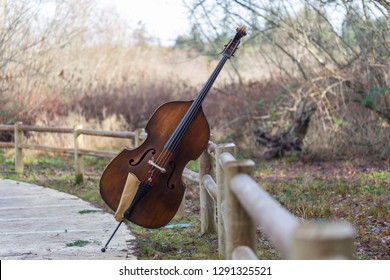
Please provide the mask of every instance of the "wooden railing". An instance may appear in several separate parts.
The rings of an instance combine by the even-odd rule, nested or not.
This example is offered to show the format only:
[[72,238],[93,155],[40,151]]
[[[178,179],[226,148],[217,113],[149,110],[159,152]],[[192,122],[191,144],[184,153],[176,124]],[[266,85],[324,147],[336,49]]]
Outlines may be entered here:
[[235,144],[227,144],[217,145],[211,142],[208,148],[199,159],[200,196],[201,212],[201,233],[218,233],[218,249],[221,258],[232,259],[257,259],[255,254],[257,245],[257,230],[261,231],[268,236],[273,244],[280,252],[284,258],[291,259],[352,259],[354,251],[353,243],[355,232],[350,224],[342,222],[314,222],[304,223],[283,207],[265,191],[261,187],[252,177],[255,165],[252,160],[236,160],[235,156],[237,152]]
[[[217,144],[209,142],[208,149],[204,151],[198,160],[199,168],[199,174],[186,169],[183,175],[183,179],[200,184],[200,196],[201,233],[218,233],[218,250],[220,258],[231,259],[257,259],[255,254],[257,245],[257,230],[263,231],[286,259],[353,259],[354,248],[353,243],[355,233],[353,227],[349,223],[335,222],[319,222],[302,223],[292,214],[282,206],[258,185],[252,176],[254,171],[255,165],[252,160],[236,160],[237,149],[234,144]],[[80,149],[81,135],[91,135],[133,139],[133,146],[138,146],[145,137],[145,133],[140,129],[134,132],[91,130],[76,125],[74,129],[63,128],[28,126],[21,123],[13,125],[0,125],[0,131],[15,131],[15,143],[0,142],[0,147],[15,148],[15,172],[23,172],[23,149],[31,149],[74,154],[76,177],[81,181],[84,171],[82,155],[112,157],[117,153]],[[62,133],[69,133],[74,135],[74,148],[51,147],[40,145],[34,145],[23,143],[23,132],[32,131]],[[184,202],[179,212],[184,213]]]
[[[80,149],[80,147],[83,140],[83,135],[99,136],[119,138],[129,139],[133,140],[132,146],[138,146],[140,142],[144,139],[146,135],[142,129],[138,129],[134,132],[122,131],[92,130],[94,129],[83,129],[81,125],[77,125],[72,128],[24,125],[20,122],[18,122],[14,125],[0,125],[0,131],[14,131],[14,142],[0,142],[0,148],[15,148],[15,171],[18,173],[23,173],[24,168],[23,159],[23,149],[46,151],[46,152],[52,152],[74,154],[74,164],[76,177],[76,181],[80,183],[83,179],[84,169],[84,164],[83,155],[106,157],[111,158],[118,153],[108,151]],[[73,148],[56,147],[52,146],[24,143],[24,132],[43,132],[50,133],[73,134],[74,144]]]

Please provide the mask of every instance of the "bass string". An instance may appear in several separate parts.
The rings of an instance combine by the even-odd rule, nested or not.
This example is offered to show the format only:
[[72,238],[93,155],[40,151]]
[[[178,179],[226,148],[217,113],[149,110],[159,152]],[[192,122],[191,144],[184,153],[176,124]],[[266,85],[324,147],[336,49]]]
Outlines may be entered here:
[[[155,164],[162,168],[165,168],[168,163],[169,159],[170,159],[172,154],[168,149],[164,148],[155,161]],[[181,127],[178,134],[174,138],[174,145],[173,149],[176,149],[177,147],[178,142],[177,138],[182,138],[182,137],[189,126],[193,119],[195,114],[191,112],[190,117],[190,119],[185,122],[184,127]],[[143,181],[145,181],[149,178],[151,178],[152,182],[158,178],[161,172],[159,172],[160,170],[156,172],[154,172],[158,169],[154,166],[151,166],[151,167],[148,172],[144,175]],[[149,177],[150,172],[153,175]]]
[[[161,172],[155,166],[151,165],[150,169],[145,174],[143,178],[142,182],[147,182],[150,177],[152,181],[150,183],[146,183],[150,186],[153,187],[152,183],[156,180],[157,180]],[[164,150],[160,153],[155,162],[155,164],[163,168],[169,159],[170,158],[170,154],[166,149],[162,149]]]
[[193,102],[191,106],[180,122],[170,138],[169,138],[164,147],[171,151],[174,151],[179,142],[189,126],[192,122],[200,108],[211,87],[215,81],[227,60],[229,58],[225,53],[223,57],[214,70],[212,74],[200,92],[198,96]]
[[[166,167],[169,161],[172,156],[172,152],[164,148],[163,151],[156,160],[156,165],[157,165],[161,167],[166,169]],[[153,174],[152,180],[156,180],[160,176],[161,172],[155,172],[158,174]]]
[[[194,102],[194,106],[191,106],[192,109],[189,113],[187,118],[177,132],[173,137],[173,140],[167,140],[171,144],[170,148],[174,151],[177,147],[180,141],[189,127],[193,121],[201,105],[203,100],[210,89],[216,78],[223,67],[228,57],[224,54],[223,58],[217,66],[213,72],[210,78],[206,83],[202,91],[201,90],[200,98],[197,98]],[[169,159],[171,158],[172,152],[170,152],[164,148],[157,158],[155,164],[164,169],[168,163]],[[151,185],[153,181],[157,180],[162,170],[158,170],[155,166],[151,166],[148,172],[144,175],[143,182],[144,182],[151,178],[151,184],[147,184],[154,187]]]
[[[190,111],[189,115],[182,126],[178,131],[171,143],[171,149],[175,150],[186,131],[193,121],[207,92],[208,92],[219,73],[223,67],[227,59],[227,58],[224,54],[224,58],[218,65],[202,91],[201,95],[203,95],[201,100],[197,99],[193,102],[195,102],[193,109]],[[155,164],[163,168],[165,168],[172,154],[168,150],[164,148],[157,158]],[[149,178],[153,179],[151,181],[157,180],[160,174],[159,169],[156,173],[157,167],[151,166],[149,170],[145,175],[143,181],[147,180]],[[152,173],[152,176],[149,176],[149,173]]]
[[[188,128],[192,122],[196,114],[196,110],[195,112],[191,112],[189,117],[179,131],[175,138],[173,142],[173,148],[172,146],[173,151],[169,151],[168,149],[164,148],[162,153],[158,156],[155,163],[159,166],[163,168],[165,168],[167,165],[172,155],[172,153],[177,147],[185,132]],[[152,180],[157,179],[161,172],[157,172],[157,175],[153,174]]]

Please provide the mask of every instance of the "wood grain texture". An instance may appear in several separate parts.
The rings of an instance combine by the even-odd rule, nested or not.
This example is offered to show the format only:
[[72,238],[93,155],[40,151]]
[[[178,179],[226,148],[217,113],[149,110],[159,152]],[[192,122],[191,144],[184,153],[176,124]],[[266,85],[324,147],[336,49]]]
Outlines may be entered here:
[[202,109],[198,111],[194,119],[183,136],[174,152],[165,151],[164,146],[191,105],[193,101],[173,101],[160,106],[153,115],[145,128],[148,135],[144,142],[138,147],[134,149],[125,149],[109,163],[103,173],[100,183],[100,192],[103,199],[111,209],[115,211],[119,203],[128,173],[134,173],[140,181],[147,181],[150,176],[150,166],[147,161],[152,160],[167,171],[161,174],[157,169],[153,172],[159,172],[158,176],[153,177],[152,188],[141,200],[136,206],[129,219],[133,223],[146,228],[158,228],[167,224],[177,212],[185,191],[185,187],[182,181],[182,174],[187,162],[197,159],[206,148],[209,140],[210,130]]

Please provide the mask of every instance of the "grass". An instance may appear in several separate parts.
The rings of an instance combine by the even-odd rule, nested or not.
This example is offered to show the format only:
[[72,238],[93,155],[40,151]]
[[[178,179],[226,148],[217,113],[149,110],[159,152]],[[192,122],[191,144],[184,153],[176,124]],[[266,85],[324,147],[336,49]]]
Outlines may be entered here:
[[281,161],[271,162],[268,167],[257,171],[256,176],[266,190],[291,212],[303,220],[346,220],[355,227],[357,234],[355,242],[357,259],[390,259],[388,248],[390,241],[390,224],[390,180],[389,163],[385,161],[381,162],[370,162],[363,164],[361,160],[356,162],[308,163],[304,164],[300,162],[288,163]]
[[87,210],[81,210],[80,209],[79,214],[88,214],[92,213],[101,212],[100,210],[89,210],[85,209]]
[[138,254],[140,259],[187,259],[191,260],[198,259],[218,259],[217,244],[218,242],[215,234],[201,235],[200,232],[200,222],[197,216],[192,215],[180,220],[176,219],[172,220],[170,224],[184,223],[190,226],[182,228],[181,227],[163,228],[154,230],[146,229],[133,225],[129,226],[137,236]]
[[75,241],[70,243],[66,243],[66,247],[83,247],[91,243],[92,243],[92,242],[85,240],[77,240]]
[[[390,198],[389,187],[390,183],[389,162],[368,163],[343,161],[339,162],[315,162],[303,163],[296,159],[258,163],[255,176],[264,189],[301,220],[346,220],[355,227],[357,235],[355,242],[357,259],[390,259],[388,250],[390,231],[389,232],[390,210],[389,204]],[[183,227],[163,228],[155,230],[146,229],[127,223],[136,236],[135,245],[137,255],[139,259],[218,259],[218,242],[216,234],[200,235],[199,193],[197,186],[189,186],[186,196],[186,217],[179,219],[173,219],[170,225],[185,224],[189,226]],[[100,174],[107,161],[99,158],[85,158],[86,166],[88,172],[83,183],[75,184],[73,169],[73,158],[64,156],[53,157],[41,155],[29,158],[26,162],[24,173],[20,175],[13,172],[13,163],[0,149],[0,178],[23,181],[51,188],[72,194],[90,202],[106,211],[110,211],[102,201],[98,189]],[[260,259],[279,259],[283,258],[272,245],[268,237],[259,232],[257,254]],[[192,162],[188,165],[193,170],[197,169],[196,163]],[[79,214],[87,214],[87,211]]]

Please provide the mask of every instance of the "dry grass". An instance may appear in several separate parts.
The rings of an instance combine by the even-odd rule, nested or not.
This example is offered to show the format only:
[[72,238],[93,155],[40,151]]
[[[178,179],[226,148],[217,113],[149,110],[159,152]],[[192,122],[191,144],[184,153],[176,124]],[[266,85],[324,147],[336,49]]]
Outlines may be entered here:
[[[49,126],[73,128],[76,125],[80,125],[84,128],[100,130],[110,130],[115,131],[126,130],[128,126],[123,117],[116,115],[112,115],[105,117],[103,121],[92,119],[87,120],[83,114],[73,112],[63,117],[55,117],[50,119],[46,116],[40,116],[37,120],[36,125]],[[124,147],[133,145],[132,144],[131,140],[127,139],[109,138],[103,137],[97,137],[84,135],[82,143],[80,148],[93,149],[117,150]],[[28,139],[29,143],[51,145],[62,147],[73,148],[74,144],[73,135],[53,133],[32,133]]]
[[[77,124],[96,129],[131,130],[145,126],[153,111],[161,104],[174,99],[188,100],[194,99],[218,61],[183,49],[176,49],[136,44],[126,47],[104,44],[96,48],[88,47],[75,50],[65,49],[37,58],[46,70],[45,75],[37,75],[30,73],[18,73],[16,69],[8,69],[1,81],[3,90],[0,94],[2,105],[0,109],[0,123],[13,123],[18,120],[28,124],[41,124],[71,127]],[[229,61],[221,73],[204,104],[204,109],[211,126],[214,142],[234,142],[251,157],[256,149],[252,133],[259,125],[273,134],[289,126],[294,115],[294,107],[301,97],[307,97],[317,103],[317,110],[312,120],[309,132],[305,140],[307,151],[317,157],[326,158],[344,157],[354,155],[363,156],[368,155],[385,156],[390,152],[389,125],[386,120],[369,108],[365,108],[358,102],[347,96],[351,91],[347,82],[349,77],[340,73],[340,77],[334,78],[324,75],[305,81],[286,77],[273,66],[269,68],[259,66],[268,64],[251,46],[237,51],[236,57]],[[111,149],[114,145],[110,142],[87,140],[86,146]],[[388,98],[387,94],[379,94],[374,96],[378,105],[385,106]],[[45,139],[47,143],[66,145],[69,140],[61,140],[52,136]],[[1,141],[11,141],[11,134],[0,133]],[[369,82],[364,71],[361,75],[362,86],[366,86]],[[382,80],[390,77],[382,72]],[[30,141],[40,142],[36,137]]]

